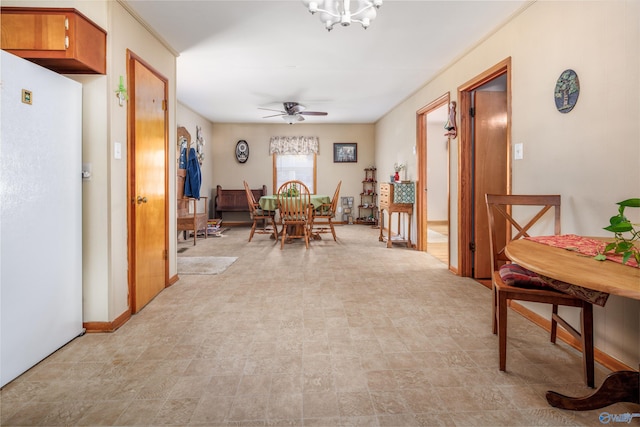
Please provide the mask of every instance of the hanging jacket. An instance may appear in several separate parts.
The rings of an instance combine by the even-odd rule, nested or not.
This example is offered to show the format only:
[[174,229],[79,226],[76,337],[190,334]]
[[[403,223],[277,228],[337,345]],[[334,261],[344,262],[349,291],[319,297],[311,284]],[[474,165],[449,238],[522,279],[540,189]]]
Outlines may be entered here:
[[195,148],[190,148],[187,163],[187,171],[185,179],[185,186],[184,193],[185,197],[192,197],[198,199],[200,198],[201,176],[201,172],[200,167],[196,153]]

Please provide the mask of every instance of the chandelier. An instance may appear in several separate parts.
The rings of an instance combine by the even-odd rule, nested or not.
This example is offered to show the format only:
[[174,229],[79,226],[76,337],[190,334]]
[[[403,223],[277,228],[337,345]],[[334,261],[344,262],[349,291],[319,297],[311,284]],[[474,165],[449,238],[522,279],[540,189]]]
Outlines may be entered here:
[[[368,28],[370,24],[376,17],[377,13],[377,9],[381,7],[383,0],[347,0],[301,0],[312,15],[319,11],[319,19],[324,23],[327,30],[331,31],[334,25],[338,23],[342,26],[348,26],[353,22],[359,23],[364,29]],[[350,10],[353,2],[355,11]]]

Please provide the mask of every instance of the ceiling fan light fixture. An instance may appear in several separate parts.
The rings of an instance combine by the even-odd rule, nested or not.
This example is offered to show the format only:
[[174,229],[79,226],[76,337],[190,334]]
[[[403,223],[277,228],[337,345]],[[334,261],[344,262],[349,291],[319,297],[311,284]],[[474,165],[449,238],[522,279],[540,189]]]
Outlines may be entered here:
[[315,1],[309,0],[302,0],[303,4],[307,7],[310,13],[314,14],[320,11],[319,18],[324,23],[326,30],[331,31],[334,25],[339,23],[343,27],[349,26],[353,22],[359,23],[364,29],[368,28],[377,15],[376,10],[382,6],[384,0],[358,0],[354,2],[356,10],[351,11],[351,0],[319,0]]
[[297,114],[291,114],[289,115],[285,115],[283,116],[283,120],[289,124],[293,124],[300,121],[304,120],[305,119],[301,116]]

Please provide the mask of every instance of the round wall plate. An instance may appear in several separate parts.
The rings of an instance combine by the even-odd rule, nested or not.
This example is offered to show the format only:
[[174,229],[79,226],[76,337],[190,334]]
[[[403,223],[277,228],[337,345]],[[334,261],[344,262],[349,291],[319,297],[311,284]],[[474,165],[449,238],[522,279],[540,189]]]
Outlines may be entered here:
[[555,103],[558,111],[562,113],[568,113],[573,109],[577,102],[580,90],[580,85],[578,77],[575,71],[571,69],[563,71],[557,81],[554,92]]
[[244,140],[239,140],[236,145],[235,153],[237,161],[241,163],[245,163],[248,159],[249,155],[249,148],[248,143]]

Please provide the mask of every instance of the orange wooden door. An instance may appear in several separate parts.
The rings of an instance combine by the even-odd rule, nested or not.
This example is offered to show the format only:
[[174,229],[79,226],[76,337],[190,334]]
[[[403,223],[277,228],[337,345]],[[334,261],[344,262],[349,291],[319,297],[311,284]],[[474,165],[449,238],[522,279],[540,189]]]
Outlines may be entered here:
[[486,193],[503,194],[507,193],[507,160],[508,156],[507,137],[507,99],[506,92],[486,91],[475,91],[475,134],[474,165],[475,169],[474,200],[474,240],[475,245],[474,258],[474,272],[473,277],[479,279],[491,277],[491,259],[488,222],[485,198]]
[[166,81],[133,57],[130,61],[130,70],[133,74],[133,92],[131,101],[133,109],[130,155],[133,160],[131,175],[133,179],[130,186],[133,217],[129,251],[133,258],[130,268],[132,280],[132,312],[137,312],[166,287],[167,271],[168,222],[167,217],[167,155]]

